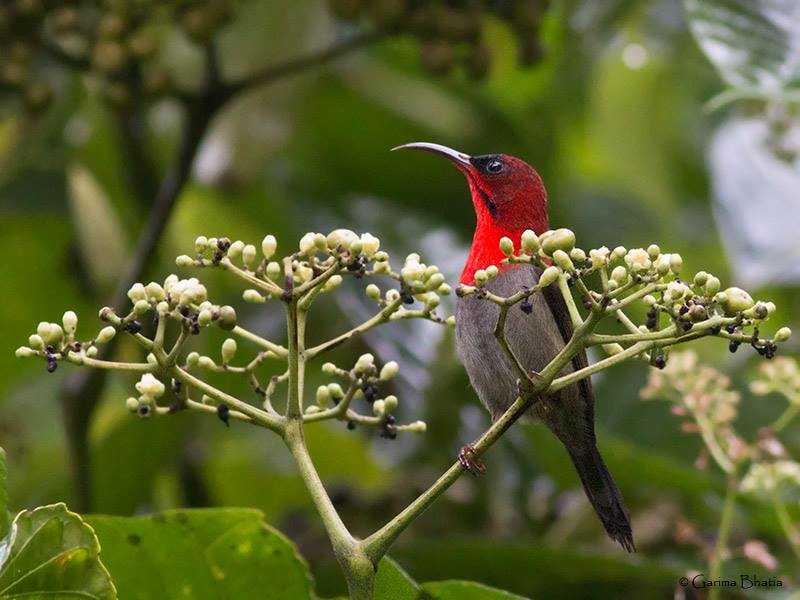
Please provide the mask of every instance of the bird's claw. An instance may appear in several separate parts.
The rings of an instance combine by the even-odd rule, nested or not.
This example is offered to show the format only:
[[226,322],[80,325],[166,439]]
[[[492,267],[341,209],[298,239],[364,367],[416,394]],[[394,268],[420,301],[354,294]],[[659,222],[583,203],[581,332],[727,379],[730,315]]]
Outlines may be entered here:
[[468,444],[461,448],[458,454],[458,460],[462,467],[476,477],[483,475],[486,471],[486,465],[476,457],[476,451],[472,445]]

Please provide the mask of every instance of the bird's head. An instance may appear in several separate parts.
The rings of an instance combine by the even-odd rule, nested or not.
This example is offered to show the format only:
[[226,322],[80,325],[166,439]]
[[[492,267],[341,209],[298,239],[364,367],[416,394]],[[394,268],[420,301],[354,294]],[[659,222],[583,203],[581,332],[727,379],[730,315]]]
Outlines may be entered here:
[[470,254],[461,277],[462,283],[472,283],[475,271],[493,264],[499,265],[504,256],[499,249],[499,240],[504,236],[510,237],[518,248],[521,234],[525,229],[531,229],[540,234],[548,229],[547,194],[540,176],[534,168],[521,159],[503,154],[491,154],[471,156],[448,147],[433,143],[418,142],[401,145],[393,149],[413,149],[430,152],[448,158],[467,178],[477,219],[476,229]]

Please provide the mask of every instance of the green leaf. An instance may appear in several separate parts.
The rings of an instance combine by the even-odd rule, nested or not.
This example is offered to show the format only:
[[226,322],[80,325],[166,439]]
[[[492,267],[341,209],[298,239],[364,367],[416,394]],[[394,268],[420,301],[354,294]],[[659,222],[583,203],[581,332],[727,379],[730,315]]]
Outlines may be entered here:
[[765,92],[777,92],[789,86],[800,84],[800,3],[783,1],[754,2],[750,0],[686,0],[685,4],[691,30],[702,49],[720,73],[727,84],[740,88],[748,88]]
[[433,600],[525,600],[524,597],[475,582],[458,580],[442,581],[430,582],[422,584],[422,588]]
[[249,599],[256,595],[273,599],[299,600],[312,597],[312,584],[307,565],[291,542],[279,532],[266,524],[260,511],[249,509],[193,509],[168,511],[145,517],[94,516],[87,518],[95,529],[103,546],[103,556],[123,598],[130,600],[190,599],[197,600],[224,598],[228,600]]
[[64,503],[60,503],[20,512],[13,521],[9,535],[0,542],[0,597],[5,599],[46,597],[64,600],[72,598],[89,598],[99,600],[113,600],[118,596],[109,574],[99,558],[100,546],[93,530],[76,514],[68,511]]
[[421,597],[421,590],[414,580],[410,576],[399,564],[389,557],[385,557],[380,561],[375,582],[375,600],[415,600]]
[[7,534],[9,526],[8,501],[7,476],[6,458],[4,449],[0,446],[0,536],[4,536]]

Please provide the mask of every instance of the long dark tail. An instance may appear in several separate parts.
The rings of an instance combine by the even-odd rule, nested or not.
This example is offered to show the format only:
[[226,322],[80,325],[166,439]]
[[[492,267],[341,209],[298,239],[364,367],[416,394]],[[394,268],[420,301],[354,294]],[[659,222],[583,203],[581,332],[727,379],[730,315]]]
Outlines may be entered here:
[[616,541],[629,552],[635,552],[632,530],[628,512],[621,495],[597,448],[593,446],[592,450],[580,451],[574,451],[568,448],[570,456],[582,482],[586,494],[609,536]]

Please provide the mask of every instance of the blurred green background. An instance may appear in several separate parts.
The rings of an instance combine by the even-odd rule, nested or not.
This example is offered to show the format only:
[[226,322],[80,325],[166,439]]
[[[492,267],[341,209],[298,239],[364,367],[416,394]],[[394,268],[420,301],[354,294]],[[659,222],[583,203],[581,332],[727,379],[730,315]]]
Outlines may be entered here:
[[[334,60],[239,94],[221,108],[203,138],[189,182],[183,187],[144,281],[163,280],[200,233],[255,242],[273,232],[288,249],[302,233],[344,226],[377,235],[396,257],[413,250],[457,280],[475,220],[462,175],[431,156],[388,153],[390,147],[410,141],[435,141],[475,154],[502,152],[523,157],[540,171],[549,191],[551,224],[575,229],[581,247],[660,244],[663,250],[681,252],[687,271],[708,270],[779,304],[778,320],[799,329],[797,211],[800,171],[788,135],[794,125],[792,109],[755,91],[731,106],[709,113],[706,102],[727,87],[757,88],[739,68],[720,76],[693,36],[684,5],[676,0],[567,0],[549,3],[431,2],[436,6],[490,5],[499,11],[535,3],[542,12],[532,36],[541,44],[542,56],[527,56],[514,22],[490,11],[481,16],[482,46],[492,61],[483,79],[435,63],[416,35],[392,34]],[[15,93],[4,94],[0,106],[0,332],[0,442],[9,456],[11,506],[20,508],[76,498],[58,391],[71,366],[48,376],[40,362],[15,360],[12,354],[42,320],[58,321],[64,310],[77,310],[85,332],[95,329],[97,308],[108,301],[148,213],[129,140],[132,131],[153,180],[171,167],[184,123],[181,106],[170,96],[114,105],[108,85],[46,61],[36,67],[54,92],[47,110],[25,109]],[[684,433],[666,405],[639,401],[647,367],[636,362],[605,373],[596,380],[598,433],[601,449],[632,513],[639,554],[627,557],[601,530],[562,447],[541,426],[519,425],[489,454],[487,477],[462,479],[401,538],[392,555],[418,579],[470,578],[525,595],[593,598],[671,596],[680,574],[707,565],[703,552],[675,537],[685,523],[713,542],[725,480],[718,474],[693,467],[702,442]],[[150,420],[131,418],[123,405],[133,379],[111,376],[89,426],[90,512],[127,515],[183,506],[242,506],[263,508],[269,521],[295,541],[310,562],[320,594],[341,593],[344,588],[326,539],[284,447],[263,432],[192,415]],[[369,349],[382,361],[400,361],[401,420],[427,420],[428,434],[385,440],[373,433],[328,423],[308,427],[313,454],[345,520],[356,534],[367,534],[428,485],[489,422],[455,357],[452,338],[430,324],[400,324],[336,350],[339,365]],[[232,78],[321,48],[373,26],[373,16],[338,19],[330,7],[348,2],[252,0],[238,3],[216,39],[223,76]],[[774,575],[796,583],[800,562],[792,557],[771,514],[753,502],[739,506],[732,546],[754,538],[765,541],[781,563]],[[202,54],[185,34],[154,16],[160,64],[176,84],[191,89],[202,70]],[[320,341],[365,318],[369,307],[356,287],[346,287],[312,317],[309,336]],[[757,362],[748,347],[732,356],[718,340],[700,343],[700,355],[742,384]],[[749,434],[781,412],[780,399],[751,397],[743,385],[740,430]],[[280,307],[243,308],[239,318],[266,336],[281,336]],[[216,303],[239,304],[241,289],[235,282],[210,272],[205,281]],[[760,3],[712,2],[743,14],[760,31],[771,22]],[[734,556],[725,573],[764,572],[764,568]],[[215,353],[222,336],[208,335],[193,342],[199,352]],[[796,426],[782,436],[791,453],[800,453],[800,429]],[[753,51],[765,73],[780,69],[775,55]],[[765,32],[766,41],[799,48],[789,30],[784,40]],[[311,368],[308,390],[324,380]],[[706,52],[727,40],[716,32]],[[117,352],[137,352],[123,343]]]

